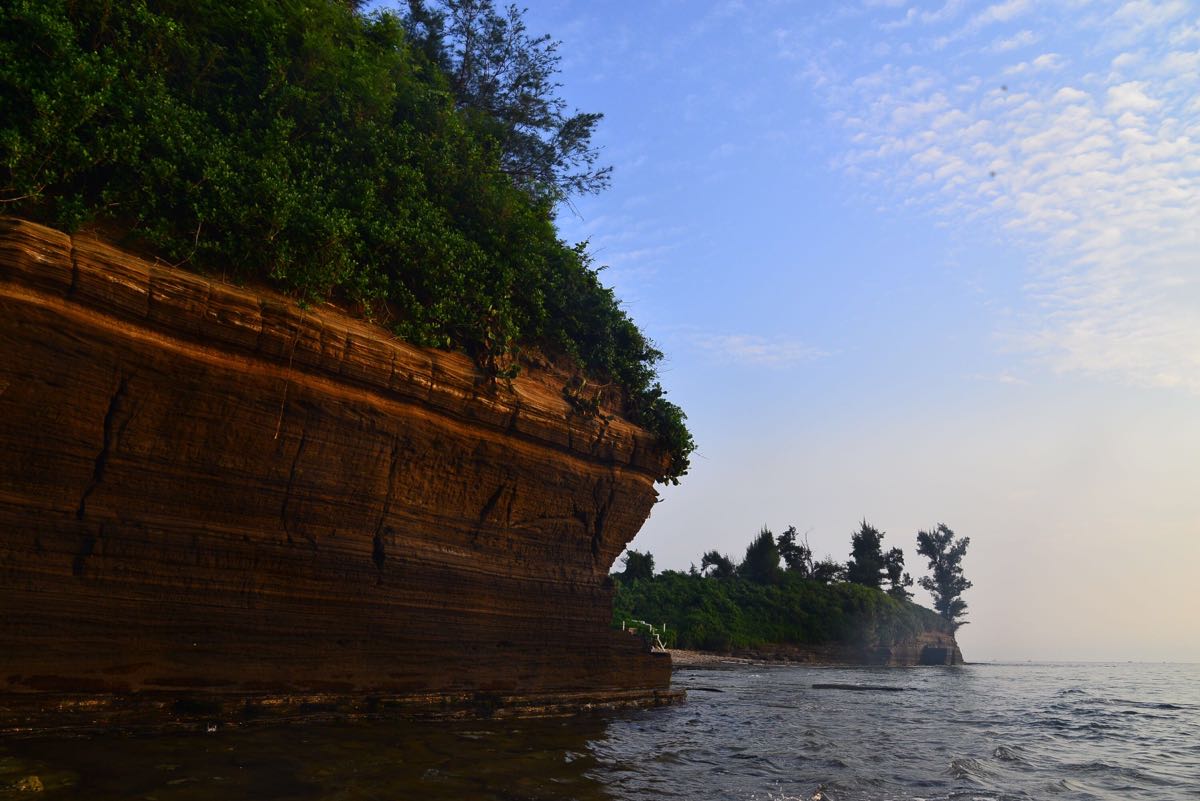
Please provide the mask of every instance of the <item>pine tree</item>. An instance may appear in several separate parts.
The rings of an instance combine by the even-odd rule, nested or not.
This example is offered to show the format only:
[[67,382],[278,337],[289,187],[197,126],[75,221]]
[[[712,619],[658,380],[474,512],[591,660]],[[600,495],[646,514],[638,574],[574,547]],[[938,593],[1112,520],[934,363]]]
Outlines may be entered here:
[[764,526],[758,535],[747,547],[745,557],[738,570],[739,574],[748,580],[761,584],[774,584],[779,582],[782,574],[780,567],[780,554],[773,533]]
[[795,526],[789,526],[777,539],[778,551],[789,571],[797,574],[802,578],[812,578],[813,566],[813,553],[805,538],[804,542],[798,542],[798,533]]
[[908,600],[913,595],[906,589],[914,584],[913,580],[909,573],[904,572],[904,554],[900,548],[893,548],[885,555],[885,570],[889,584],[888,594],[900,600]]
[[869,524],[864,519],[860,525],[860,529],[852,535],[852,546],[851,557],[846,566],[846,579],[851,582],[878,589],[881,587],[886,565],[881,545],[884,534]]
[[598,164],[599,151],[590,141],[603,114],[569,111],[566,102],[556,94],[561,85],[554,80],[560,64],[559,43],[547,35],[530,36],[523,18],[523,11],[513,4],[498,10],[492,0],[436,0],[432,8],[422,0],[409,0],[405,23],[411,39],[426,56],[449,76],[451,89],[459,109],[468,115],[476,129],[498,144],[503,172],[535,199],[555,203],[578,194],[596,194],[609,186],[612,167]]
[[736,574],[737,568],[729,557],[721,554],[715,550],[705,553],[702,557],[700,570],[703,575],[719,579],[731,578]]
[[636,580],[649,580],[653,578],[654,572],[654,557],[649,552],[643,553],[629,549],[623,558],[624,571],[617,575],[623,583],[631,583]]
[[939,523],[933,532],[921,531],[917,534],[918,553],[927,558],[932,575],[920,578],[919,585],[932,594],[935,608],[955,629],[967,622],[961,620],[968,605],[960,596],[974,584],[963,576],[961,563],[970,541],[967,536],[956,540],[954,532],[947,526]]

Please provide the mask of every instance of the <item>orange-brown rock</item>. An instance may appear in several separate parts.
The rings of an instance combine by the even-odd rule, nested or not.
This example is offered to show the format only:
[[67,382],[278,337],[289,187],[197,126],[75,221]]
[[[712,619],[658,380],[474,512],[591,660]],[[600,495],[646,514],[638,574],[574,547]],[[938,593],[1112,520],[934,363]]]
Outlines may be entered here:
[[647,652],[638,639],[610,630],[609,567],[649,514],[664,456],[646,433],[621,419],[580,418],[564,400],[562,375],[519,376],[510,387],[481,384],[471,361],[461,355],[409,347],[378,327],[330,309],[303,309],[281,295],[249,291],[131,256],[102,242],[15,220],[0,220],[0,728],[52,724],[59,709],[70,720],[99,719],[133,708],[229,715],[235,709],[399,706],[412,710],[480,705],[543,709],[669,700],[670,658]]

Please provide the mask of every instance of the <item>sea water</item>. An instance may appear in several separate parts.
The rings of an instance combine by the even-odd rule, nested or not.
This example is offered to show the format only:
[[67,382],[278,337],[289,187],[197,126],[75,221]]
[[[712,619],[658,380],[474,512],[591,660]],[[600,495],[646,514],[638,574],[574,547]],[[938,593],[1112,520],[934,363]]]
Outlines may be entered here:
[[[1200,665],[1144,664],[976,664],[949,668],[868,669],[765,666],[676,672],[675,685],[688,690],[688,701],[676,707],[622,714],[539,720],[425,724],[370,722],[216,730],[149,736],[114,735],[0,740],[0,798],[212,800],[265,799],[462,799],[813,799],[1141,799],[1161,801],[1200,799]],[[903,690],[814,689],[813,684],[879,685]]]

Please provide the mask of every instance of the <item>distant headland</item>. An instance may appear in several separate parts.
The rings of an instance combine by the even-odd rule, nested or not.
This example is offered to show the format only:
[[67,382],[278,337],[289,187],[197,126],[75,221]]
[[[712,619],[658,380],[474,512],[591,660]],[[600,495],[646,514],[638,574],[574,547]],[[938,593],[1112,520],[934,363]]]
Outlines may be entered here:
[[665,571],[655,574],[653,555],[630,550],[624,558],[624,570],[612,576],[617,588],[613,625],[641,633],[649,642],[672,651],[684,664],[706,666],[722,663],[721,656],[751,661],[879,665],[952,665],[964,662],[954,634],[967,607],[960,594],[971,585],[962,575],[961,561],[969,542],[943,525],[918,533],[918,552],[928,558],[933,576],[922,578],[921,585],[931,591],[940,613],[911,602],[912,579],[905,571],[902,550],[882,551],[883,532],[864,521],[851,537],[851,558],[845,565],[828,558],[815,561],[810,547],[791,526],[778,537],[765,527],[749,545],[741,563],[712,550],[687,572]]

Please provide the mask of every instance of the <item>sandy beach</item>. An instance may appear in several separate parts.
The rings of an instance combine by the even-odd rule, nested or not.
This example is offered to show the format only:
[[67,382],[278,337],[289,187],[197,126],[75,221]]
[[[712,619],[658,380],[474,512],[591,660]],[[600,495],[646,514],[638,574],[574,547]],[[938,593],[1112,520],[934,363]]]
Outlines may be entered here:
[[743,665],[770,664],[765,660],[705,652],[680,649],[666,649],[671,656],[673,669],[688,668],[718,668],[726,666]]

